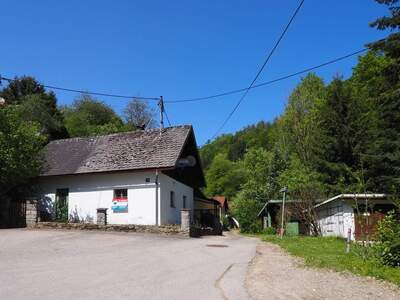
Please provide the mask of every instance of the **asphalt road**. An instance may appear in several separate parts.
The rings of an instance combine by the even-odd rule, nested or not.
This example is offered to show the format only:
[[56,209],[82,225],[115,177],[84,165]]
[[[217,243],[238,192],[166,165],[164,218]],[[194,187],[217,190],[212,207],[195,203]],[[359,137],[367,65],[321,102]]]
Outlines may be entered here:
[[244,285],[248,264],[255,255],[257,240],[229,234],[223,237],[206,237],[195,239],[189,239],[130,233],[119,233],[12,229],[14,230],[0,230],[0,299],[247,299],[248,295]]

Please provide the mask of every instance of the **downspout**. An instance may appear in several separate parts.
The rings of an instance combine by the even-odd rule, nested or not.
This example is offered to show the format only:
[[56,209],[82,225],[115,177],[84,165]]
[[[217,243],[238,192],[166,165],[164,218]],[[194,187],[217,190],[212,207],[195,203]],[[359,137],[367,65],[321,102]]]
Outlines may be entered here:
[[156,169],[155,178],[155,209],[156,207],[155,212],[156,212],[155,216],[156,218],[156,222],[155,222],[157,226],[160,225],[159,222],[159,195],[158,191],[159,191],[158,183],[159,177],[159,173],[158,169]]

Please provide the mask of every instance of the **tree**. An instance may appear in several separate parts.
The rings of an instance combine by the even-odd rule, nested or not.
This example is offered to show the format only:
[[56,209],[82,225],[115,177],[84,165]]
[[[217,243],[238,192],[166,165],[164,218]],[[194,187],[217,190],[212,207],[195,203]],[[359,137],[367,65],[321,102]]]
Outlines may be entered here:
[[63,117],[57,106],[57,100],[55,94],[52,92],[47,92],[33,77],[22,77],[20,78],[16,78],[6,87],[0,92],[0,97],[5,98],[7,105],[18,105],[23,107],[22,114],[23,119],[27,121],[33,121],[39,124],[41,133],[43,133],[50,140],[69,137],[63,122]]
[[256,200],[247,198],[243,192],[239,192],[239,193],[232,204],[232,208],[233,214],[238,221],[240,225],[240,231],[247,233],[255,233],[260,231],[262,226],[261,227],[261,222],[258,217],[258,213],[261,209],[263,205]]
[[354,148],[357,142],[356,138],[358,134],[359,127],[356,122],[359,111],[353,97],[352,89],[349,83],[344,81],[339,77],[336,77],[327,88],[327,94],[326,99],[319,108],[318,115],[320,127],[323,133],[320,138],[321,151],[317,163],[317,170],[325,175],[324,180],[328,187],[331,194],[341,193],[350,189],[354,182],[350,171],[358,166],[358,157],[355,155]]
[[398,30],[400,27],[400,8],[398,4],[398,0],[377,0],[378,3],[388,6],[390,15],[379,18],[369,25],[380,30],[390,30],[395,31],[384,39],[370,44],[369,47],[375,51],[382,53],[390,59],[390,63],[386,65],[382,72],[386,82],[386,89],[376,97],[377,104],[377,112],[380,123],[376,133],[376,137],[371,146],[371,150],[368,157],[368,162],[373,174],[377,175],[376,184],[380,186],[382,192],[393,193],[400,194],[400,90],[400,34]]
[[322,102],[325,97],[325,87],[322,79],[310,72],[306,77],[302,79],[300,84],[294,90],[291,94],[283,117],[283,123],[284,131],[281,138],[286,140],[287,145],[291,148],[285,150],[289,153],[294,151],[303,162],[311,166],[315,161],[315,156],[320,152],[320,140],[322,135],[317,118],[317,106]]
[[280,188],[278,181],[279,174],[286,168],[286,163],[277,151],[270,152],[264,149],[259,148],[257,149],[250,149],[246,154],[244,160],[245,180],[241,186],[242,194],[244,198],[253,200],[263,205],[266,201],[274,198],[277,194]]
[[321,180],[321,175],[308,167],[295,155],[292,155],[288,168],[281,173],[278,180],[281,186],[286,186],[288,189],[290,197],[295,201],[291,203],[289,210],[291,215],[298,219],[305,224],[313,235],[320,235],[321,231],[319,226],[317,214],[315,210],[315,207],[317,200],[322,198],[324,194],[324,189]]
[[21,109],[13,105],[9,105],[3,108],[0,107],[0,199],[8,192],[17,186],[26,183],[31,179],[39,175],[42,165],[42,160],[41,151],[45,137],[40,134],[40,125],[34,122],[25,122],[21,116]]
[[117,116],[113,109],[103,102],[93,98],[89,95],[84,94],[77,98],[71,106],[63,107],[63,112],[65,121],[65,125],[71,137],[90,136],[120,132],[129,130],[129,128],[123,124],[122,120]]
[[205,192],[208,196],[223,195],[229,198],[233,198],[238,191],[240,185],[243,181],[244,175],[240,164],[231,161],[226,158],[224,154],[220,154],[215,156],[206,174],[206,178],[207,186]]
[[148,105],[148,103],[143,101],[139,99],[132,99],[127,105],[124,110],[124,117],[126,122],[131,125],[134,129],[147,128],[153,128],[156,126],[155,117],[155,113],[153,109]]

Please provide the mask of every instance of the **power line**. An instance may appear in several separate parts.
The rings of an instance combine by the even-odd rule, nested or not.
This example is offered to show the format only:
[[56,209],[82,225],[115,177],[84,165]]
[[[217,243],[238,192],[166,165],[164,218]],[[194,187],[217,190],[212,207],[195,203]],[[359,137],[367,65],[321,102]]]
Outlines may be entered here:
[[173,127],[172,126],[167,113],[164,105],[164,111],[167,121],[169,125],[169,127]]
[[305,0],[301,0],[301,1],[293,14],[290,19],[280,36],[272,49],[261,67],[257,73],[255,77],[249,86],[239,100],[233,109],[223,123],[218,129],[213,136],[212,139],[216,137],[232,116],[238,108],[241,103],[245,98],[252,87],[262,72],[266,65],[269,61],[275,51],[286,33],[296,16],[303,4]]
[[[50,89],[63,91],[80,93],[83,94],[87,94],[100,96],[104,96],[118,98],[132,99],[135,98],[135,99],[150,100],[158,101],[160,99],[157,97],[149,97],[131,96],[114,94],[104,93],[95,92],[80,90],[74,89],[55,86],[50,85],[40,84],[44,87]],[[4,77],[0,75],[0,83],[2,79],[3,80],[7,81],[10,83],[18,80]]]
[[[264,82],[254,85],[250,88],[253,89],[268,85],[291,78],[320,68],[346,59],[351,57],[363,53],[369,50],[365,48],[360,50],[329,60],[318,65],[314,66],[286,75]],[[249,88],[242,88],[221,93],[203,97],[192,98],[173,100],[163,101],[166,103],[176,103],[193,102],[209,100],[242,92],[246,91]],[[47,85],[41,85],[44,87],[65,91],[90,94],[95,95],[115,97],[122,98],[131,99],[133,98],[147,100],[159,100],[159,98],[153,97],[126,96],[113,94],[93,92],[89,92],[81,90],[77,90]],[[17,80],[3,77],[0,74],[0,81],[5,80],[9,82]]]
[[[340,61],[362,53],[369,50],[366,48],[359,50],[337,58],[327,61],[318,65],[301,70],[297,72],[282,76],[268,81],[253,85],[251,88],[252,89],[258,88],[264,86],[287,79],[315,70],[328,65],[333,64]],[[242,92],[247,90],[247,88],[241,88],[243,89],[238,89],[217,94],[209,96],[194,98],[176,100],[164,101],[170,103],[177,103],[192,102],[203,101],[217,98],[238,93]]]

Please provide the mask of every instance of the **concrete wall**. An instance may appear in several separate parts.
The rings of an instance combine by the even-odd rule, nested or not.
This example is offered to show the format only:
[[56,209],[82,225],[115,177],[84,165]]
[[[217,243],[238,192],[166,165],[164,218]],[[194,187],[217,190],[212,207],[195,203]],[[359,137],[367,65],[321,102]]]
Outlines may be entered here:
[[[107,213],[107,219],[109,224],[129,224],[152,225],[156,225],[156,197],[155,172],[125,172],[123,173],[115,173],[93,174],[66,176],[60,176],[41,178],[39,183],[42,189],[42,195],[40,203],[40,210],[54,214],[54,206],[56,189],[69,188],[68,210],[70,217],[77,219],[81,222],[90,223],[97,223],[97,208],[108,208]],[[159,179],[159,213],[159,221],[163,224],[180,224],[180,215],[179,211],[182,205],[182,194],[187,195],[187,202],[190,209],[193,201],[193,190],[189,187],[173,180],[164,174],[160,174]],[[111,208],[114,194],[114,189],[128,189],[128,212],[114,213]],[[176,209],[169,209],[169,194],[170,190],[174,190],[176,197]],[[150,178],[150,182],[146,182],[146,178]]]
[[337,236],[341,237],[346,238],[349,227],[350,228],[354,239],[354,218],[353,209],[350,203],[340,200],[336,200],[317,208],[319,223],[323,236]]

